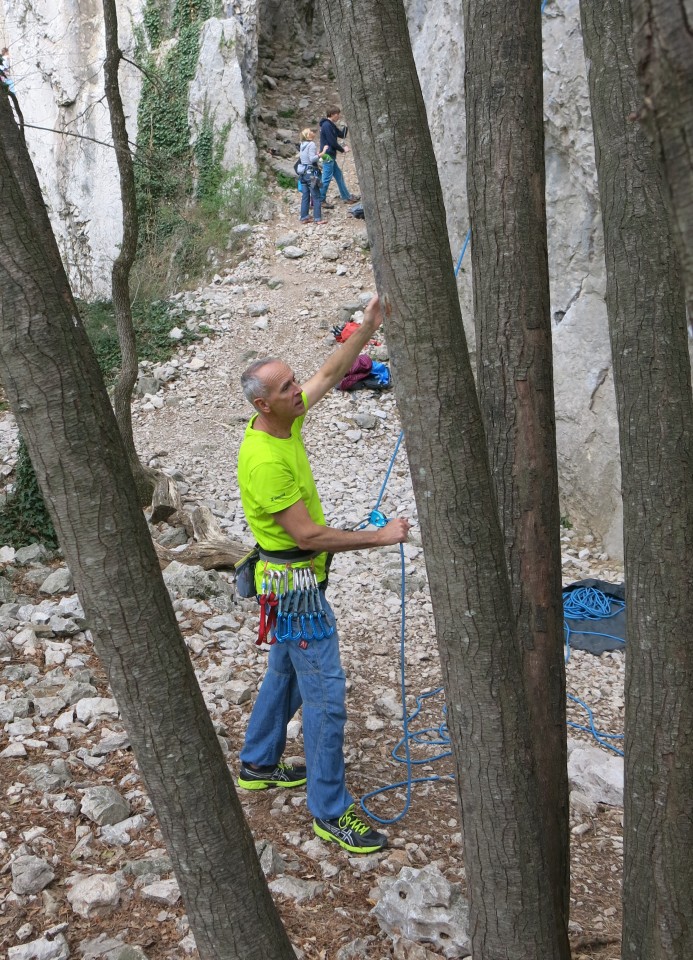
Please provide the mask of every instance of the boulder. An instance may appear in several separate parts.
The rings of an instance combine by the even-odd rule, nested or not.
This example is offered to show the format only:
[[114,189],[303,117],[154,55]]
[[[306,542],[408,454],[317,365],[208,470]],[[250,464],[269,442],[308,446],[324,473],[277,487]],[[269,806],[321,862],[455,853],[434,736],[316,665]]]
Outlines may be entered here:
[[62,567],[53,571],[43,582],[40,587],[40,593],[48,595],[53,595],[63,593],[72,593],[74,589],[73,578],[68,568]]
[[45,936],[31,942],[8,948],[7,955],[8,960],[67,960],[70,956],[69,946],[63,934],[59,933],[54,937]]
[[130,817],[130,807],[128,802],[112,787],[106,785],[90,788],[84,791],[81,806],[81,812],[91,820],[101,826],[117,824]]
[[436,866],[428,865],[421,869],[404,867],[396,878],[384,878],[380,880],[377,896],[379,900],[371,912],[376,918],[381,928],[391,936],[400,934],[410,941],[433,944],[435,949],[448,958],[463,958],[472,955],[467,927],[469,914],[468,903],[462,896],[459,884],[450,884]]
[[174,597],[176,596],[202,599],[220,595],[226,592],[226,585],[215,571],[205,571],[202,567],[184,564],[173,560],[163,572],[163,577],[170,594]]
[[38,893],[51,883],[56,876],[50,864],[42,858],[30,855],[16,857],[12,862],[11,867],[13,892],[18,895],[29,895]]
[[0,603],[14,603],[16,599],[16,596],[6,578],[0,575]]
[[568,776],[571,787],[590,804],[600,803],[617,807],[623,807],[624,773],[624,759],[617,755],[573,739],[568,738]]
[[106,916],[116,909],[120,901],[120,892],[124,884],[122,878],[116,875],[94,874],[77,880],[67,894],[67,899],[73,911],[82,917],[89,918]]

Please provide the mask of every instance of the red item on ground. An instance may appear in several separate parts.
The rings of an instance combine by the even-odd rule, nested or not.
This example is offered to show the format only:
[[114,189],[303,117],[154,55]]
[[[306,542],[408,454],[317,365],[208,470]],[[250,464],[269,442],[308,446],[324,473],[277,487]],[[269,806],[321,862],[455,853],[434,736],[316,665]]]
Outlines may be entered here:
[[359,329],[360,325],[354,321],[348,321],[341,331],[336,337],[337,342],[344,343],[355,331]]

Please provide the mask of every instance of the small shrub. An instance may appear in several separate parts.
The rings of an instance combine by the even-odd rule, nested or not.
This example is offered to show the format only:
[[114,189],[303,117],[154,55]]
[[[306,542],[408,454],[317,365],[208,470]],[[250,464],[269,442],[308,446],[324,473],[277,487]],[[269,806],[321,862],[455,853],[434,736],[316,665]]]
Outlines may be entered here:
[[295,178],[280,171],[276,172],[276,180],[279,186],[284,189],[291,189],[296,190],[297,182]]
[[295,110],[293,108],[289,108],[284,110],[279,110],[277,115],[281,118],[288,119],[292,118],[295,114]]
[[39,542],[52,550],[58,547],[57,537],[50,517],[44,503],[25,443],[20,439],[14,489],[0,512],[0,544],[6,544],[18,548]]
[[[133,322],[137,339],[139,359],[158,363],[167,360],[177,348],[198,339],[197,335],[184,328],[184,317],[171,318],[166,302],[159,301],[147,304],[136,302],[133,307]],[[91,303],[80,302],[79,306],[84,325],[94,350],[105,381],[109,383],[115,379],[120,365],[120,351],[112,303],[107,300]],[[178,324],[184,333],[182,340],[172,341],[169,336],[170,329]]]

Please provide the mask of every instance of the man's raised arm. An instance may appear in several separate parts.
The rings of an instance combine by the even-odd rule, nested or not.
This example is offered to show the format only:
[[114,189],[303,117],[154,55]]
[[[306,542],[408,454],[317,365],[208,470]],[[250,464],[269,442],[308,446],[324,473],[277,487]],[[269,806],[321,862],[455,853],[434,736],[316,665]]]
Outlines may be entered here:
[[322,399],[328,391],[338,384],[346,375],[358,356],[380,326],[383,318],[379,298],[377,293],[369,302],[365,309],[363,322],[344,344],[337,348],[314,375],[302,386],[307,396],[308,410]]

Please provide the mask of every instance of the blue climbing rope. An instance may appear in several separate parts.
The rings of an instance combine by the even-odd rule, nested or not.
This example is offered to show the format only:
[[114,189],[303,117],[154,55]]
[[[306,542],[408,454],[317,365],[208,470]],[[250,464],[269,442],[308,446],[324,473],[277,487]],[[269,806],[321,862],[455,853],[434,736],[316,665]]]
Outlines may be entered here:
[[[436,775],[419,778],[412,778],[412,767],[419,764],[428,763],[451,755],[450,749],[428,760],[411,760],[411,743],[446,746],[451,744],[445,721],[437,730],[438,739],[432,740],[428,736],[434,728],[411,734],[408,724],[418,716],[424,700],[443,691],[442,687],[421,695],[417,699],[417,707],[411,715],[407,715],[406,708],[405,645],[406,621],[405,592],[406,581],[404,547],[400,544],[401,591],[400,614],[400,687],[403,712],[403,736],[390,754],[396,761],[405,763],[407,767],[407,779],[394,784],[382,787],[363,796],[360,801],[362,809],[371,818],[380,824],[394,824],[405,816],[410,806],[412,785],[416,783],[439,781],[440,777]],[[380,818],[368,808],[367,801],[376,796],[406,786],[405,804],[401,813],[392,818]],[[371,524],[378,527],[384,526],[387,520],[379,509],[404,435],[401,430],[374,508],[368,518],[361,526]],[[466,251],[471,239],[471,226],[467,232],[454,272],[457,278]],[[400,747],[404,749],[404,758],[399,753]],[[444,779],[455,779],[451,776]]]
[[625,602],[608,596],[602,591],[592,587],[584,587],[569,591],[563,591],[564,624],[566,651],[566,663],[570,657],[570,636],[577,635],[599,636],[613,640],[621,644],[625,644],[625,640],[619,636],[594,630],[573,630],[570,626],[570,620],[595,621],[609,619],[616,616],[625,609]]
[[[574,635],[601,636],[625,645],[625,640],[619,636],[594,630],[571,630],[570,620],[590,621],[597,622],[615,617],[625,609],[625,602],[614,598],[594,587],[582,587],[571,591],[563,591],[564,626],[566,651],[565,656],[566,664],[570,658],[570,637]],[[566,721],[569,727],[591,734],[601,746],[621,756],[623,752],[610,741],[623,740],[623,735],[601,731],[596,727],[592,710],[584,700],[568,693],[566,698],[581,707],[587,713],[588,725],[582,725],[572,721]]]

